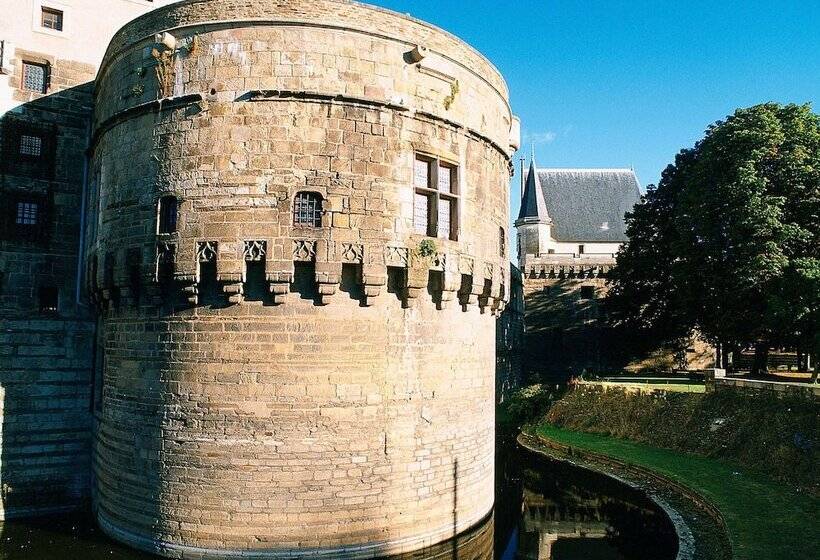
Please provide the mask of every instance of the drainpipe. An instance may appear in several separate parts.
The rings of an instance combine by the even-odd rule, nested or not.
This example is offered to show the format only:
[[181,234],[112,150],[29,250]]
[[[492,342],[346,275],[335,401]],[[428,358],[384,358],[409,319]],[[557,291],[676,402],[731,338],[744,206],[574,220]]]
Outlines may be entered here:
[[91,139],[91,119],[90,115],[86,122],[86,143],[83,160],[80,219],[80,230],[76,280],[75,302],[78,307],[82,305],[81,298],[81,292],[82,280],[84,269],[86,210],[86,203],[88,187],[90,147]]

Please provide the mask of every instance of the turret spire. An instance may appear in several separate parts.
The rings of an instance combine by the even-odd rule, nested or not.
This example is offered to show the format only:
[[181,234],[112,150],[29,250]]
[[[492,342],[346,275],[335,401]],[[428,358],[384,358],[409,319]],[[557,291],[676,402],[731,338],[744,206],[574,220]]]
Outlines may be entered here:
[[528,169],[522,200],[521,209],[518,217],[518,221],[525,220],[529,222],[538,222],[549,223],[551,220],[549,216],[544,198],[543,190],[540,183],[535,157],[533,144],[529,171]]

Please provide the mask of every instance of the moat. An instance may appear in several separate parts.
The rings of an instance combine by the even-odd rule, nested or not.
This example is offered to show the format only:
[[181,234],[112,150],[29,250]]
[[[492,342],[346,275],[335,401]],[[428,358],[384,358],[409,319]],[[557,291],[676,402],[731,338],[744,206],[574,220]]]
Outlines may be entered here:
[[[393,558],[399,560],[465,559],[528,560],[659,560],[674,559],[677,552],[677,540],[674,529],[666,515],[642,493],[602,475],[536,456],[526,451],[502,444],[498,451],[495,511],[485,522],[451,540],[418,552]],[[156,557],[131,550],[107,538],[94,524],[90,514],[77,513],[35,520],[7,522],[1,525],[0,560],[30,559],[53,560],[79,559],[98,560],[146,560]]]

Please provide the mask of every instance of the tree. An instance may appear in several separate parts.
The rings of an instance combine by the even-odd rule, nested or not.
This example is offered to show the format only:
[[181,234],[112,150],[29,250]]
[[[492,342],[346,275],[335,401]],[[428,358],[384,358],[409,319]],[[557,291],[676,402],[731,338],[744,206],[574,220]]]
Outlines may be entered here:
[[766,104],[738,110],[724,121],[713,124],[695,147],[681,151],[664,173],[657,187],[650,187],[642,201],[627,218],[628,241],[619,255],[611,278],[610,315],[617,324],[658,341],[670,343],[696,329],[713,343],[731,346],[754,344],[756,351],[754,374],[765,370],[766,353],[771,343],[807,347],[817,356],[817,328],[820,303],[820,117],[812,113],[809,106]]

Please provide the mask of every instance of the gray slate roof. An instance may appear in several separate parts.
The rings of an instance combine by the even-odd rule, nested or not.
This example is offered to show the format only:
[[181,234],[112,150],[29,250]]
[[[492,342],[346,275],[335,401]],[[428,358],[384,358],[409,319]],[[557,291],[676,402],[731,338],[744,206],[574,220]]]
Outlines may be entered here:
[[[553,224],[552,235],[558,241],[626,242],[624,216],[640,199],[639,183],[633,169],[537,169],[534,175],[532,165],[527,178],[519,219],[551,219]],[[542,197],[548,216],[543,215],[544,208],[539,202],[539,193]],[[540,192],[536,193],[536,182]]]

